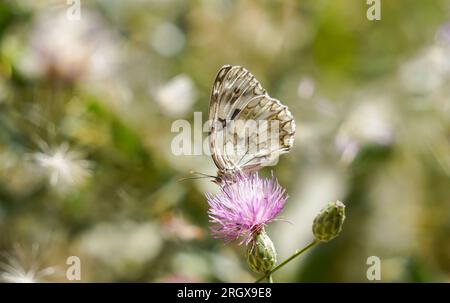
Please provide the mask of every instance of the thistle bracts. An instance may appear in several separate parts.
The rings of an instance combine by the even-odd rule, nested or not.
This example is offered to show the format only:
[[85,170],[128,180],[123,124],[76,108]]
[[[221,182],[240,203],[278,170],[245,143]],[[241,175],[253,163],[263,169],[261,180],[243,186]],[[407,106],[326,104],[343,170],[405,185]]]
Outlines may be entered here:
[[261,231],[254,235],[254,237],[247,247],[247,262],[250,268],[255,272],[264,274],[268,272],[275,266],[276,262],[276,251],[273,243],[264,230],[263,228]]
[[323,208],[320,212],[315,218],[313,223],[312,230],[315,237],[317,241],[327,242],[338,236],[342,228],[345,218],[345,205],[339,201],[329,203],[325,208]]

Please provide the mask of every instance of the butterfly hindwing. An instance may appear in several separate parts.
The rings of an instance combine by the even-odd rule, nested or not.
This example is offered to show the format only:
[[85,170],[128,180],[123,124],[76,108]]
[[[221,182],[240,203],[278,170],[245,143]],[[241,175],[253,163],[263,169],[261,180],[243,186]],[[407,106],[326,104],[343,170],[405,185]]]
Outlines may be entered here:
[[243,67],[226,65],[220,69],[214,83],[210,101],[210,108],[209,117],[211,122],[210,145],[212,157],[219,171],[238,171],[249,172],[257,170],[273,161],[278,155],[289,151],[293,144],[295,131],[295,122],[288,108],[278,100],[270,97],[253,75]]

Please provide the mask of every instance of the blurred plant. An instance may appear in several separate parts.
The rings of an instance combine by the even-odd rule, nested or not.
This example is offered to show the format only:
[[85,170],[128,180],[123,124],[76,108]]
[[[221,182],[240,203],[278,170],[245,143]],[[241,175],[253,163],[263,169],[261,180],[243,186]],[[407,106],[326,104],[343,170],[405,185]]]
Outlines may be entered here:
[[69,150],[69,146],[66,142],[54,149],[50,149],[47,145],[44,145],[45,152],[37,152],[32,155],[32,158],[39,167],[44,170],[44,173],[48,175],[50,184],[51,185],[58,190],[63,191],[75,186],[82,184],[86,178],[90,176],[91,172],[92,163],[87,160],[85,160],[82,153],[74,150]]
[[19,245],[15,245],[13,253],[4,253],[3,257],[5,261],[0,262],[0,281],[8,283],[34,283],[45,282],[50,277],[57,273],[56,267],[52,266],[40,268],[38,257],[39,255],[39,246],[35,244],[31,247],[31,251],[28,255]]
[[166,115],[174,117],[181,116],[188,112],[191,108],[195,101],[197,95],[193,81],[186,75],[182,74],[177,76],[170,80],[158,89],[156,96],[156,100],[163,111]]
[[393,128],[390,115],[391,109],[383,103],[372,101],[358,104],[349,114],[347,118],[339,129],[335,138],[335,143],[337,148],[341,154],[341,159],[344,163],[349,164],[355,159],[362,147],[369,145],[387,146],[393,143]]
[[139,223],[127,221],[115,223],[100,223],[90,230],[81,235],[78,241],[78,248],[82,255],[106,265],[105,272],[115,272],[125,278],[134,272],[142,268],[144,264],[157,256],[162,247],[162,240],[156,226],[150,223]]
[[19,66],[24,73],[31,77],[36,77],[64,83],[71,84],[79,80],[100,79],[111,73],[118,64],[118,54],[114,45],[115,38],[106,28],[98,15],[87,10],[83,10],[82,22],[71,21],[67,19],[66,12],[63,10],[55,12],[46,12],[36,16],[28,47]]

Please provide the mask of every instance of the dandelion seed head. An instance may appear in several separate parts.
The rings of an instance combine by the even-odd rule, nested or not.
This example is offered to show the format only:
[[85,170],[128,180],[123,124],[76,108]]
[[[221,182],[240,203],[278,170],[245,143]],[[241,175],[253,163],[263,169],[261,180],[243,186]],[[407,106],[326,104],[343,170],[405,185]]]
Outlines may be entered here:
[[56,268],[52,266],[41,268],[38,263],[39,246],[33,245],[31,249],[31,253],[29,255],[25,253],[21,247],[17,246],[15,248],[14,254],[6,253],[2,254],[4,261],[0,261],[0,282],[9,283],[38,283],[45,282],[47,278],[56,274],[57,272]]
[[41,167],[49,177],[49,181],[51,185],[60,189],[65,189],[69,187],[78,185],[84,182],[86,178],[90,176],[91,172],[91,162],[87,160],[83,159],[83,154],[77,151],[69,150],[68,144],[63,144],[53,150],[48,150],[44,152],[38,152],[33,155],[33,158],[39,167]]
[[0,274],[0,281],[8,283],[37,283],[44,282],[46,277],[50,276],[56,273],[55,269],[53,267],[49,267],[39,270],[33,268],[27,269],[23,268],[19,263],[14,267],[5,263],[3,267],[2,265],[4,264],[0,264],[0,268],[2,267],[6,268],[6,270]]

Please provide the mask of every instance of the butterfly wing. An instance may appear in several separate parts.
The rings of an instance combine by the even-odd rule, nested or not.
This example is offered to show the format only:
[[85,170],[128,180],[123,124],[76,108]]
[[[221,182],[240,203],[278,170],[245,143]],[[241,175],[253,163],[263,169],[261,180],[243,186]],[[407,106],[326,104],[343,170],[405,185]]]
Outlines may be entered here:
[[288,108],[278,100],[270,97],[251,73],[243,67],[226,65],[220,69],[214,83],[211,96],[209,118],[211,124],[210,139],[210,146],[212,157],[219,171],[238,171],[249,172],[258,170],[263,166],[268,165],[278,158],[278,155],[289,151],[293,145],[295,130],[295,122]]

